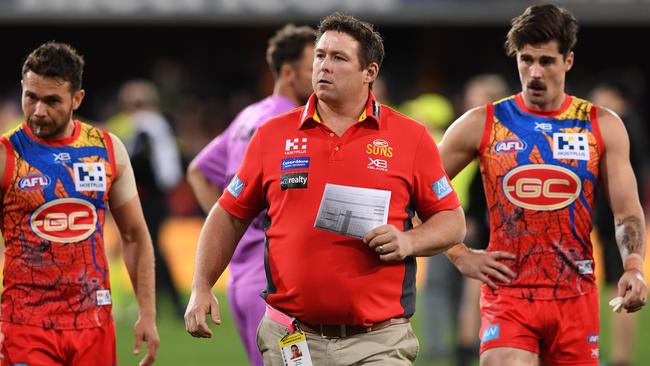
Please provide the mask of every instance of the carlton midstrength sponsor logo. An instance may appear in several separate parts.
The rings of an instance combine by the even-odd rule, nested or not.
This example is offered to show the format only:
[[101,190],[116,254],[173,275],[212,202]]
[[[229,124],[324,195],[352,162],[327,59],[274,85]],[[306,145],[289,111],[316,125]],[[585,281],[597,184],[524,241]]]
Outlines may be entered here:
[[299,173],[293,173],[283,174],[280,181],[281,185],[281,190],[296,188],[307,188],[308,184],[308,173],[304,172]]

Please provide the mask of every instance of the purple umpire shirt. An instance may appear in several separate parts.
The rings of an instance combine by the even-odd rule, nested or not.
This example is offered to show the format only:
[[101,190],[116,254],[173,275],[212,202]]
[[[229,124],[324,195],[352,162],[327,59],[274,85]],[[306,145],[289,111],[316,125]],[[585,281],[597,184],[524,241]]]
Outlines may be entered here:
[[[283,96],[270,96],[243,109],[226,130],[216,138],[197,155],[196,162],[198,169],[213,183],[223,191],[237,171],[244,156],[249,140],[258,127],[269,119],[291,110],[297,107],[291,99]],[[264,258],[264,221],[265,211],[253,220],[237,246],[230,263],[230,284],[259,283],[265,281]]]

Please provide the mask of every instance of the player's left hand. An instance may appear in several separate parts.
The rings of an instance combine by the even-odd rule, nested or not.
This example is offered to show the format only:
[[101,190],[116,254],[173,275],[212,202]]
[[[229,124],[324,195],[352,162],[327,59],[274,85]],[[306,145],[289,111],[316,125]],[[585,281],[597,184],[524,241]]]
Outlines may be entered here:
[[646,304],[648,288],[642,272],[637,269],[628,269],[622,275],[618,283],[618,295],[624,298],[623,306],[628,313],[635,312],[641,309]]
[[153,364],[155,360],[158,347],[160,342],[156,324],[154,319],[144,318],[140,317],[136,322],[134,328],[135,341],[134,354],[138,355],[140,353],[142,342],[146,342],[147,353],[145,357],[140,361],[139,366],[148,366]]
[[412,240],[410,237],[393,225],[389,224],[386,224],[375,228],[368,232],[363,238],[363,242],[379,254],[379,258],[383,261],[400,261],[413,254],[414,253]]

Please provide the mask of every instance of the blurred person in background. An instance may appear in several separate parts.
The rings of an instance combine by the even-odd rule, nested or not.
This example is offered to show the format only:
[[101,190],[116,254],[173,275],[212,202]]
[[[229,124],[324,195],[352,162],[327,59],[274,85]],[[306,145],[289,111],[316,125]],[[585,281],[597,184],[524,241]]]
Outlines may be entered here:
[[13,98],[8,97],[6,98],[0,98],[0,133],[4,133],[22,123],[22,117],[20,113],[20,107]]
[[[461,287],[457,284],[462,283],[462,276],[445,256],[433,256],[426,259],[426,279],[423,291],[423,335],[423,355],[426,360],[436,361],[450,358],[452,349],[452,339],[456,329],[456,319]],[[449,99],[443,95],[434,93],[424,93],[411,100],[406,101],[400,105],[399,111],[425,125],[433,139],[438,142],[449,124],[453,121],[455,114],[453,106]],[[459,176],[452,180],[452,185],[462,203],[468,202],[466,180]],[[414,223],[419,224],[417,217]]]
[[[578,21],[566,9],[550,4],[530,6],[512,21],[506,40],[507,54],[516,58],[522,91],[517,95],[468,111],[447,130],[440,147],[443,163],[451,178],[475,158],[479,156],[490,221],[489,256],[499,251],[515,253],[517,257],[490,265],[492,282],[482,290],[480,303],[482,316],[481,337],[481,365],[489,366],[582,364],[596,366],[599,362],[599,300],[595,280],[590,234],[592,227],[591,209],[595,202],[595,191],[599,179],[606,192],[614,215],[617,243],[623,259],[624,272],[618,282],[619,307],[631,313],[640,310],[647,301],[647,287],[643,275],[645,248],[645,226],[634,174],[629,161],[629,142],[622,120],[611,111],[565,93],[565,79],[574,62],[573,49],[577,40]],[[467,263],[486,259],[486,253],[477,253],[460,244],[446,252],[463,273],[472,276],[464,267]],[[483,273],[474,276],[485,280]]]
[[151,235],[154,248],[157,298],[159,306],[162,293],[167,293],[170,297],[175,314],[182,320],[184,309],[184,304],[171,272],[168,262],[161,247],[160,238],[161,226],[169,216],[169,211],[167,199],[169,192],[177,186],[183,178],[181,160],[172,129],[164,115],[160,111],[160,100],[158,90],[152,82],[142,79],[135,79],[124,82],[118,93],[118,102],[122,112],[109,119],[105,127],[122,139],[127,149],[134,170],[138,191],[143,203],[143,210]]
[[[409,321],[415,310],[415,257],[434,255],[463,239],[465,227],[460,203],[443,170],[435,144],[424,126],[379,103],[371,91],[384,57],[383,40],[370,24],[336,12],[321,21],[314,53],[312,84],[314,91],[305,106],[269,120],[259,127],[251,139],[240,168],[210,212],[199,238],[190,302],[186,314],[186,328],[193,337],[210,337],[212,333],[205,320],[208,312],[215,323],[220,324],[219,303],[210,290],[228,263],[250,221],[267,207],[265,258],[267,285],[264,296],[268,306],[258,330],[258,345],[266,365],[287,365],[290,346],[297,343],[303,353],[302,364],[371,365],[413,365],[420,346]],[[424,223],[413,229],[410,221],[417,211]],[[363,218],[352,217],[350,211],[358,212]],[[364,226],[366,214],[372,222]]]
[[[463,285],[457,312],[455,362],[457,366],[469,366],[479,355],[479,343],[476,336],[480,329],[480,309],[479,304],[481,281],[463,276]],[[471,164],[464,168],[460,174],[466,174],[469,184],[467,197],[469,202],[464,202],[467,230],[465,242],[469,248],[477,250],[485,250],[489,241],[489,228],[486,201],[476,159]],[[469,79],[463,86],[462,110],[466,111],[504,98],[511,94],[511,90],[503,77],[497,74],[480,74]],[[455,177],[452,184],[456,181]]]
[[[647,198],[642,194],[648,191],[650,168],[648,160],[650,153],[645,137],[647,135],[645,127],[634,105],[630,83],[625,83],[624,77],[620,76],[615,79],[607,80],[600,83],[591,91],[591,99],[594,103],[610,109],[622,119],[628,132],[630,140],[630,161],[637,177],[639,195],[642,199],[642,204],[647,202]],[[624,272],[620,254],[616,247],[614,217],[607,203],[607,198],[602,190],[597,195],[594,220],[603,254],[605,283],[612,297],[617,296],[618,291],[617,284],[618,280]],[[611,351],[612,366],[631,366],[636,333],[637,313],[610,314],[609,311],[612,326]]]
[[[227,129],[199,153],[191,163],[187,172],[187,179],[194,191],[197,199],[207,215],[237,171],[240,165],[250,138],[261,124],[271,118],[289,111],[306,102],[312,92],[311,77],[316,31],[308,26],[299,27],[289,24],[278,30],[269,41],[266,53],[266,60],[275,78],[275,83],[272,95],[243,109]],[[256,332],[265,310],[265,303],[260,294],[265,287],[266,281],[264,266],[264,218],[267,212],[262,212],[252,223],[240,241],[230,261],[230,275],[228,285],[228,298],[239,333],[251,363],[256,366],[264,365],[256,343]]]
[[0,137],[0,167],[2,203],[2,232],[5,240],[0,345],[1,365],[52,365],[69,366],[102,365],[109,366],[117,364],[116,347],[108,264],[104,248],[104,218],[108,208],[112,213],[122,238],[124,261],[134,289],[139,309],[138,319],[135,324],[135,354],[140,352],[142,341],[147,343],[147,354],[139,365],[150,365],[154,362],[159,342],[156,321],[153,249],[135,185],[133,170],[123,143],[115,136],[74,119],[72,114],[80,107],[85,95],[82,83],[84,60],[70,45],[48,41],[28,55],[22,67],[22,106],[26,122]]

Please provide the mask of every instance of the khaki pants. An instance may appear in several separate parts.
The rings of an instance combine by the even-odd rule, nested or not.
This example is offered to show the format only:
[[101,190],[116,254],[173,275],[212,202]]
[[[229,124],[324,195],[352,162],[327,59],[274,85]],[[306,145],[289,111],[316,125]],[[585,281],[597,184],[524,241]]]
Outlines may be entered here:
[[[391,366],[408,366],[413,365],[419,350],[419,343],[409,323],[388,326],[379,330],[343,338],[333,339],[324,338],[316,334],[306,333],[308,346],[314,366],[372,365]],[[285,366],[278,346],[278,340],[286,334],[286,328],[265,316],[264,316],[258,328],[257,337],[257,343],[266,366]]]

